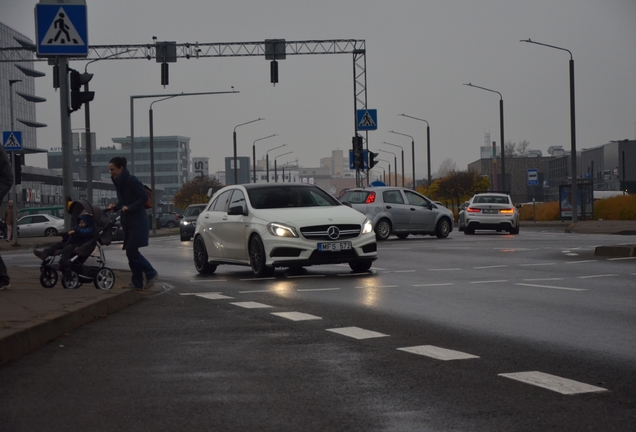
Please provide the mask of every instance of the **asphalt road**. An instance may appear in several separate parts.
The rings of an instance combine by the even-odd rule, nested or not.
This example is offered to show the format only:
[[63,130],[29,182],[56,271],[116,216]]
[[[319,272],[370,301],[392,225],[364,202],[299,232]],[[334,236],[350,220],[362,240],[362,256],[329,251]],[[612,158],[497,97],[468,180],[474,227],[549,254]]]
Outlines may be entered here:
[[[191,261],[191,242],[179,242],[177,237],[154,238],[143,253],[156,265],[167,292],[85,326],[35,352],[0,367],[0,430],[18,430],[260,430],[533,431],[632,430],[636,422],[635,323],[636,259],[594,257],[594,246],[632,240],[615,236],[570,234],[524,229],[519,236],[486,233],[469,236],[454,232],[445,240],[422,236],[380,243],[380,258],[369,273],[353,274],[347,266],[319,266],[294,274],[279,269],[273,279],[254,279],[246,267],[220,266],[214,276],[197,276]],[[109,267],[126,268],[126,259],[115,243],[106,251]],[[10,264],[36,265],[23,252],[2,256]]]

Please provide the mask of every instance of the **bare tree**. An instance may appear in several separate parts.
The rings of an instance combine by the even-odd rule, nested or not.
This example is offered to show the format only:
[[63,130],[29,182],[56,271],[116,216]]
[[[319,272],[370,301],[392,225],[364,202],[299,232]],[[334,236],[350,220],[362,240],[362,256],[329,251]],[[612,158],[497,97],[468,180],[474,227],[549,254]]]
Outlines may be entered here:
[[517,157],[523,155],[526,151],[530,144],[528,140],[524,140],[519,143],[515,143],[511,141],[506,142],[504,147],[505,157]]
[[447,158],[445,159],[444,159],[439,168],[435,176],[437,178],[442,178],[444,177],[449,173],[457,170],[456,164],[451,158]]

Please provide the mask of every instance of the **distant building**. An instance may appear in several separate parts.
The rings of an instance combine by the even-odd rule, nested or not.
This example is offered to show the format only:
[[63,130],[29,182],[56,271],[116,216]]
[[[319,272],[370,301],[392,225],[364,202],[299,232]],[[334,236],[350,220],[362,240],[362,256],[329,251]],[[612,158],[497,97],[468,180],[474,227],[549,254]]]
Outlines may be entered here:
[[580,158],[580,168],[577,167],[581,177],[592,180],[594,190],[601,191],[626,191],[631,194],[636,193],[636,140],[625,140],[619,141],[613,141],[595,148],[582,150]]

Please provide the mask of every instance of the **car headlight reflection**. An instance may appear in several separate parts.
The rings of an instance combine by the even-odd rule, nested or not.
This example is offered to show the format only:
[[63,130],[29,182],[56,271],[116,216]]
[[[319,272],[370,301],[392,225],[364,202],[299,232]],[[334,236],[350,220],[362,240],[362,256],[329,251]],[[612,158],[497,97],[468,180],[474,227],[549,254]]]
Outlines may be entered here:
[[363,224],[362,227],[363,225],[362,233],[364,234],[368,234],[373,232],[373,229],[371,221],[368,219],[366,219]]
[[294,227],[278,223],[272,222],[267,225],[268,230],[272,235],[282,237],[293,237],[297,238],[298,235]]

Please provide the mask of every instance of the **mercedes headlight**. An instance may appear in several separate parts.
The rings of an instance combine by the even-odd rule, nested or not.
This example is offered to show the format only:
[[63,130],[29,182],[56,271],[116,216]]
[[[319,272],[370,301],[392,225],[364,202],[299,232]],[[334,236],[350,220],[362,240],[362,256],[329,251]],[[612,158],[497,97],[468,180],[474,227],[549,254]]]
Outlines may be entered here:
[[373,229],[371,221],[369,219],[365,219],[365,220],[362,226],[362,234],[368,234],[373,232]]
[[267,225],[268,230],[272,235],[282,237],[295,237],[295,238],[299,237],[297,233],[295,228],[284,224],[272,222]]

